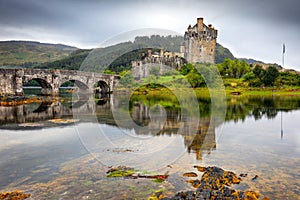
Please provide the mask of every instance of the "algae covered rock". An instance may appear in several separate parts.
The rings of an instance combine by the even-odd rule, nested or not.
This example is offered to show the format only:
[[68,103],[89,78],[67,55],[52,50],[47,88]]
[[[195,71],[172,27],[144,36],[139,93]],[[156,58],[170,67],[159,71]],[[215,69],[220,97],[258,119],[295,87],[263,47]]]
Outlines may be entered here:
[[258,200],[260,196],[259,192],[251,191],[242,191],[236,190],[230,186],[234,184],[238,184],[243,180],[233,172],[224,170],[221,168],[214,166],[210,167],[193,166],[200,172],[204,172],[201,179],[191,180],[186,181],[191,184],[197,190],[193,191],[186,191],[177,193],[176,195],[170,198],[165,197],[164,200],[203,200],[201,199],[212,200],[224,199],[231,200],[231,199],[238,200]]
[[28,198],[32,195],[21,192],[23,191],[16,190],[15,191],[9,192],[4,192],[0,193],[0,200],[23,200]]

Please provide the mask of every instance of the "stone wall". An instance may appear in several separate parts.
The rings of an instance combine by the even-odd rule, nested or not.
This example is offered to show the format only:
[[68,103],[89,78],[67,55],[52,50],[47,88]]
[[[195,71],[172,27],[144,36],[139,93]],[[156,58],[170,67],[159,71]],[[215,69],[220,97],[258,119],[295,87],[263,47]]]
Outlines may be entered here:
[[151,75],[162,75],[166,72],[170,70],[179,69],[182,65],[186,63],[186,61],[183,57],[183,53],[173,52],[171,52],[160,50],[160,52],[153,52],[149,49],[147,54],[143,59],[136,61],[132,61],[132,69],[133,77],[138,80],[142,78],[145,78],[150,76]]
[[181,47],[181,50],[184,54],[185,59],[189,62],[195,63],[199,62],[200,63],[210,63],[215,64],[216,60],[216,48],[217,40],[216,42],[217,36],[217,30],[212,27],[212,25],[208,25],[208,26],[203,23],[203,18],[198,18],[197,20],[197,24],[192,27],[190,24],[185,33],[184,38],[184,45],[185,46]]
[[62,84],[68,81],[74,81],[78,87],[81,93],[93,93],[96,85],[101,81],[101,85],[100,90],[105,90],[105,92],[112,92],[114,88],[119,80],[119,76],[112,75],[100,74],[89,72],[74,71],[62,70],[52,70],[30,69],[0,69],[0,95],[7,96],[5,95],[10,95],[23,96],[23,85],[31,80],[36,80],[40,85],[42,87],[41,92],[42,94],[47,95],[55,96],[59,95],[59,89]]

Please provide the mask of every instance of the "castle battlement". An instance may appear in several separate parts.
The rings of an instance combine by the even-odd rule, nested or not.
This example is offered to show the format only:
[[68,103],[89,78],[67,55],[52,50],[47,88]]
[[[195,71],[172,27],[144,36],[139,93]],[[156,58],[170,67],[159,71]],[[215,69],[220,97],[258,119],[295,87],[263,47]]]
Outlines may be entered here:
[[203,18],[197,18],[197,23],[193,26],[189,25],[186,32],[185,31],[184,40],[184,44],[182,48],[181,47],[181,52],[184,53],[184,57],[188,62],[197,63],[197,62],[202,63],[210,63],[215,64],[216,58],[216,48],[217,40],[216,42],[218,32],[210,23],[208,26],[203,23]]

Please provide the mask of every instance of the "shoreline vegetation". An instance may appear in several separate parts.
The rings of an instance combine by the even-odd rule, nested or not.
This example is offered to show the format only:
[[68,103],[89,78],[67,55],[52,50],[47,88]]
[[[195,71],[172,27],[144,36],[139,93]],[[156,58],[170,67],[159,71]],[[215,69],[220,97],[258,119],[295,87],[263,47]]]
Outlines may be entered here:
[[[273,96],[275,95],[282,96],[286,95],[291,96],[300,96],[300,87],[296,86],[298,87],[292,87],[276,88],[272,87],[260,88],[240,88],[230,87],[223,89],[225,90],[219,89],[211,89],[211,91],[223,92],[224,90],[226,97],[235,96]],[[157,95],[157,96],[170,93],[172,91],[172,87],[169,89],[164,87],[152,88],[146,86],[144,87],[140,87],[133,91],[130,89],[122,88],[114,92],[116,94],[120,94],[125,93],[135,95],[150,95],[154,96]],[[199,97],[210,97],[210,89],[206,88],[194,88],[193,91],[194,91],[196,96]],[[186,88],[173,88],[175,90],[182,91],[182,92],[186,91]]]
[[[246,88],[242,87],[226,87],[223,89],[209,89],[206,87],[197,88],[193,88],[193,92],[197,98],[210,98],[210,92],[214,91],[218,92],[222,95],[226,96],[226,98],[230,98],[234,96],[238,97],[251,96],[300,96],[300,86],[293,86],[291,87],[279,87],[281,88],[273,87],[258,88],[250,87]],[[168,88],[160,86],[159,85],[154,87],[149,87],[149,85],[145,85],[137,88],[136,89],[120,88],[113,93],[120,95],[125,94],[130,94],[134,97],[139,96],[150,96],[154,97],[167,98],[174,95],[171,90],[184,93],[186,90],[186,88],[171,88],[173,87]],[[26,97],[22,96],[0,96],[0,106],[16,106],[24,104],[36,103],[40,103],[43,101],[41,97],[37,96]],[[59,101],[62,102],[65,100],[61,97],[50,97],[50,101],[55,102]]]
[[225,59],[223,63],[213,65],[205,63],[198,63],[194,64],[188,63],[175,70],[168,70],[162,73],[160,68],[158,66],[154,66],[148,70],[149,76],[145,78],[135,78],[132,71],[124,71],[120,73],[121,78],[118,90],[114,93],[131,93],[134,95],[144,95],[148,94],[153,95],[157,95],[167,93],[167,87],[170,90],[184,91],[192,88],[198,98],[205,97],[210,97],[210,92],[213,93],[218,92],[227,97],[233,96],[248,96],[257,95],[262,96],[281,95],[295,96],[300,94],[300,73],[288,71],[275,65],[265,66],[248,64],[244,61],[228,59]]

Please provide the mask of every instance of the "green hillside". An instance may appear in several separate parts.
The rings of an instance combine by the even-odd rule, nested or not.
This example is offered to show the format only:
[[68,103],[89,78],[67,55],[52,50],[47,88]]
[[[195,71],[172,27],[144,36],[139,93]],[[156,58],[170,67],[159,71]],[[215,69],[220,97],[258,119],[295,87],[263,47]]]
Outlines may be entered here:
[[223,63],[226,58],[232,59],[236,59],[235,58],[228,48],[223,47],[223,46],[218,43],[217,42],[216,53],[216,62],[217,64],[222,63]]
[[[100,48],[92,50],[79,50],[75,51],[67,57],[57,61],[44,63],[39,65],[35,66],[35,68],[51,69],[59,69],[78,70],[86,57],[91,53],[90,56],[95,60],[89,59],[89,69],[87,70],[97,71],[99,66],[105,66],[112,71],[119,72],[125,69],[129,69],[132,61],[141,59],[142,53],[146,53],[146,50],[149,46],[153,49],[163,49],[168,51],[179,52],[180,46],[183,42],[183,36],[164,36],[154,35],[150,37],[146,36],[137,36],[133,42],[127,42],[121,43],[103,48]],[[234,59],[234,57],[230,51],[226,48],[219,44],[217,44],[217,54],[216,59],[217,63],[221,63],[227,58]],[[127,53],[123,55],[123,52],[129,52]],[[96,55],[98,56],[91,56],[91,55]]]
[[70,55],[73,51],[77,50],[77,48],[60,44],[51,44],[43,43],[28,41],[0,41],[0,66],[15,66],[30,67],[34,64],[41,63],[50,62],[61,59]]

